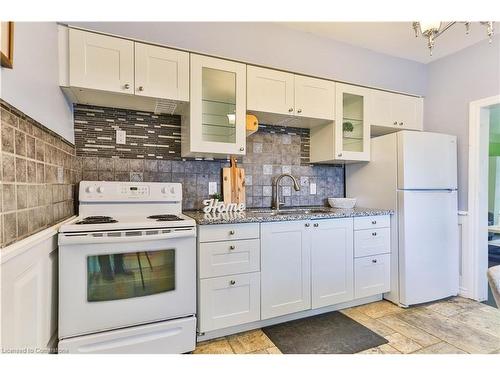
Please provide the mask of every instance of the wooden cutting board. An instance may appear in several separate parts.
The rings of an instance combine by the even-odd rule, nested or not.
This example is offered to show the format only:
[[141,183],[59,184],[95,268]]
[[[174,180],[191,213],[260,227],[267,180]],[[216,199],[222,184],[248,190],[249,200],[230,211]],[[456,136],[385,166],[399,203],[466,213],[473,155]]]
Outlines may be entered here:
[[231,156],[230,163],[230,167],[223,168],[223,183],[222,187],[223,193],[224,203],[245,203],[245,173],[243,168],[239,168],[235,158]]

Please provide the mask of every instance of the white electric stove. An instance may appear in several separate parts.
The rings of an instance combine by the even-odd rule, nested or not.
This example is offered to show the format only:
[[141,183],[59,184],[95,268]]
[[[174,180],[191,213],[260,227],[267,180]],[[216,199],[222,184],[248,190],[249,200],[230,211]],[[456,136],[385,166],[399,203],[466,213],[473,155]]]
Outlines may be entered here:
[[182,213],[182,185],[175,183],[147,183],[82,181],[79,190],[79,216],[59,229],[59,351],[74,353],[180,353],[192,351],[195,346],[196,317],[196,221]]

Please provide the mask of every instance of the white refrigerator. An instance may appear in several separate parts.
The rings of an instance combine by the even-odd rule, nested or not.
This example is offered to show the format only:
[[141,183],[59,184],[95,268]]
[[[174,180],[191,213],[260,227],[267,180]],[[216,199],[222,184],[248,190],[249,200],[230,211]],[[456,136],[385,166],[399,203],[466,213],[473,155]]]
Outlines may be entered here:
[[457,141],[455,136],[435,133],[410,131],[402,131],[371,139],[371,161],[363,164],[351,164],[346,167],[346,196],[358,198],[357,206],[373,208],[391,208],[396,212],[391,218],[391,291],[383,297],[402,306],[409,306],[457,295],[459,286],[459,257],[457,193]]

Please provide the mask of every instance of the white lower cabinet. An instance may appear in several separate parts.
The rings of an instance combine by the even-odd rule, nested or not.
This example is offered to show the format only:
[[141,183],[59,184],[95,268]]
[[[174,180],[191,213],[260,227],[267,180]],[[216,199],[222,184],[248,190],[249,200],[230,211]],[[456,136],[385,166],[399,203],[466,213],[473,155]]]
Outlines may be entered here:
[[353,267],[353,218],[341,219],[319,220],[312,224],[311,261],[312,295],[312,308],[317,308],[348,301],[353,299],[354,292]]
[[383,254],[368,257],[356,258],[354,262],[355,284],[355,289],[354,298],[361,298],[387,292],[390,290],[390,254]]
[[261,319],[267,319],[309,309],[311,308],[310,245],[310,221],[291,221],[285,222],[261,223]]
[[260,319],[260,272],[253,273],[212,278],[200,280],[199,287],[199,332],[206,332],[214,330],[242,324],[252,322]]

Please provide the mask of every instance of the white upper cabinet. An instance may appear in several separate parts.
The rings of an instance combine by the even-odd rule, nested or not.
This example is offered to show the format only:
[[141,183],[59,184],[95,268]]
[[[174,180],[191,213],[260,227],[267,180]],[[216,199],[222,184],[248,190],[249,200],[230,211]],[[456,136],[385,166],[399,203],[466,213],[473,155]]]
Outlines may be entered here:
[[306,76],[295,75],[295,82],[294,86],[295,90],[295,114],[298,116],[312,118],[327,119],[334,120],[335,116],[334,107],[335,109],[335,83],[331,81],[308,77]]
[[262,68],[248,65],[247,70],[247,111],[267,112],[285,115],[294,114],[294,74],[275,70]]
[[121,93],[134,94],[134,42],[127,40],[73,29],[69,29],[69,82],[70,86]]
[[423,98],[416,97],[377,90],[371,90],[370,115],[371,125],[375,127],[375,134],[384,132],[383,128],[387,128],[388,133],[390,129],[399,130],[423,130]]
[[182,156],[239,155],[245,155],[246,139],[246,65],[241,63],[199,55],[191,54],[190,79],[190,109],[189,116],[183,116],[182,137]]
[[[266,121],[279,122],[285,116],[293,115],[302,118],[329,120],[334,120],[335,96],[335,83],[331,81],[315,78],[269,69],[252,66],[247,66],[247,111],[256,112]],[[306,127],[317,125],[316,123],[297,121],[294,125]],[[272,114],[277,116],[266,116],[266,114]]]
[[140,43],[135,43],[135,94],[144,96],[182,101],[189,101],[189,53],[151,45]]

